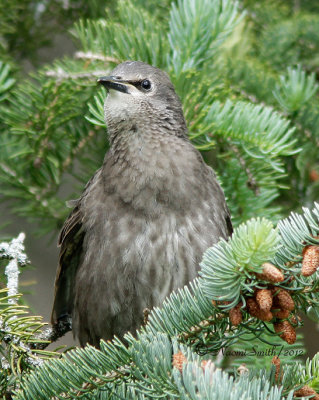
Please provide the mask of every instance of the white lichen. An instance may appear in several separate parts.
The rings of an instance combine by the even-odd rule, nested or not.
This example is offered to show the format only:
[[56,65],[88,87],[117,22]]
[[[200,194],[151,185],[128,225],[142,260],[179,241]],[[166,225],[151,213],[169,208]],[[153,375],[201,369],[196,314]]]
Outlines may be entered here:
[[0,243],[0,251],[2,258],[6,257],[12,259],[17,259],[17,262],[21,265],[25,265],[28,261],[27,255],[25,253],[25,249],[23,243],[25,239],[25,235],[22,231],[18,236],[18,237],[11,240],[11,242],[4,242]]
[[10,370],[10,365],[6,358],[5,357],[1,357],[0,361],[1,369],[4,370]]
[[[0,243],[0,258],[5,259],[10,259],[5,269],[5,274],[7,278],[7,285],[9,300],[8,298],[8,303],[12,305],[17,304],[18,296],[17,298],[19,279],[19,266],[28,264],[28,259],[25,253],[24,243],[25,237],[25,233],[20,233],[17,238],[15,238],[10,242],[4,242]],[[14,359],[15,363],[23,352],[27,363],[35,367],[39,366],[43,364],[43,360],[35,354],[33,352],[30,346],[18,335],[12,334],[12,329],[11,322],[19,317],[13,314],[4,320],[0,316],[0,329],[3,343],[7,343],[8,345],[14,345],[18,355]],[[3,357],[0,360],[0,370],[11,370],[11,365],[7,358]],[[28,320],[25,326],[28,327]]]
[[20,233],[17,238],[12,239],[11,243],[4,242],[0,243],[0,253],[3,258],[9,258],[10,260],[8,264],[5,269],[5,274],[7,277],[7,281],[8,295],[12,297],[8,300],[10,304],[14,304],[17,300],[13,297],[18,294],[18,285],[19,265],[25,265],[28,261],[24,246],[25,235],[24,233]]

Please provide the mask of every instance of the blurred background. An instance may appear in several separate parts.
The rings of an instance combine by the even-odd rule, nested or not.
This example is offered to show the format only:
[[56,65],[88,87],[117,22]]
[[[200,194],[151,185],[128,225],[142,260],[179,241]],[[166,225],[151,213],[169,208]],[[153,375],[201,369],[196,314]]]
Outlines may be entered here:
[[[165,36],[169,26],[170,1],[119,1],[48,0],[44,1],[18,0],[0,0],[0,98],[1,102],[0,123],[1,127],[0,152],[1,240],[17,236],[22,231],[26,233],[26,251],[31,260],[32,267],[27,267],[21,276],[21,291],[30,293],[25,298],[35,312],[49,322],[53,295],[53,287],[58,256],[57,235],[68,212],[65,202],[80,195],[85,183],[100,164],[107,149],[107,137],[101,114],[101,102],[106,94],[95,84],[98,73],[108,70],[115,64],[126,59],[141,59],[166,69],[166,42],[153,38],[151,29]],[[219,41],[209,67],[199,65],[188,72],[196,82],[196,69],[206,72],[206,79],[200,79],[195,86],[185,83],[178,72],[178,63],[169,71],[182,99],[192,138],[208,162],[215,167],[225,190],[232,213],[235,225],[253,216],[265,216],[274,221],[317,201],[319,192],[319,100],[317,88],[319,69],[319,5],[309,0],[246,0],[238,2],[238,9],[242,16],[233,30]],[[227,99],[272,107],[294,130],[294,147],[303,151],[284,150],[266,159],[265,152],[252,160],[241,143],[212,135],[213,125],[198,138],[198,132],[202,131],[201,94],[203,98],[220,101],[223,105]],[[310,357],[319,350],[318,326],[305,318],[304,332],[308,353]],[[130,18],[135,12],[141,16],[137,27],[130,26]],[[72,345],[73,339],[70,333],[62,342]],[[61,118],[52,123],[51,111]]]

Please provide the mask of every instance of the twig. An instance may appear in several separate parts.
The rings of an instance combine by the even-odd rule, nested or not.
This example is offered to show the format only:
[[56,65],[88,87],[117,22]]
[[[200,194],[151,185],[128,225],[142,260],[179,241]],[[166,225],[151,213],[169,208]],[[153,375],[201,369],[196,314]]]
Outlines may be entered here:
[[121,61],[113,57],[107,56],[102,55],[104,54],[99,54],[88,51],[88,52],[79,51],[75,53],[75,58],[81,59],[85,59],[102,61],[115,63],[119,63]]
[[117,368],[119,369],[104,374],[103,378],[91,378],[90,382],[86,382],[83,384],[81,389],[73,390],[70,392],[65,392],[59,393],[59,397],[53,397],[52,400],[58,400],[62,398],[65,399],[72,399],[82,397],[84,393],[89,392],[87,391],[97,389],[105,384],[105,382],[114,381],[119,378],[131,375],[130,368],[131,370],[133,366],[133,364],[125,366]]
[[72,321],[70,317],[67,317],[67,318],[59,320],[57,324],[51,326],[43,330],[36,338],[42,341],[46,341],[47,343],[43,342],[35,343],[32,345],[32,349],[39,349],[43,350],[44,349],[52,343],[56,341],[63,336],[68,332],[72,330]]
[[43,195],[47,193],[50,189],[50,187],[47,187],[44,189],[39,193],[39,190],[28,183],[20,176],[16,175],[18,174],[8,166],[2,163],[0,165],[0,170],[4,171],[9,176],[13,177],[15,182],[20,184],[21,188],[30,195],[38,202],[39,206],[45,208],[46,210],[47,215],[50,215],[49,214],[54,218],[58,218],[59,216],[58,214],[54,213],[48,205],[48,204],[47,200],[43,199]]
[[216,322],[216,320],[220,320],[224,318],[223,314],[221,312],[213,317],[214,316],[211,316],[206,319],[199,322],[198,324],[191,327],[188,332],[183,332],[178,335],[179,340],[187,340],[195,336],[199,333],[206,329],[210,326],[214,325]]
[[231,85],[230,88],[242,95],[244,97],[248,99],[253,103],[257,104],[257,103],[262,105],[266,105],[265,103],[258,100],[257,97],[236,86]]
[[[99,70],[87,72],[69,73],[64,70],[60,67],[55,70],[50,70],[46,71],[45,75],[49,77],[55,78],[59,80],[74,79],[90,79],[99,77],[105,75],[106,70]],[[94,61],[98,60],[99,61],[103,61],[109,63],[117,63],[117,64],[121,61],[113,57],[107,56],[102,55],[104,54],[98,54],[91,52],[84,52],[80,51],[75,53],[75,58],[80,59],[84,59]]]
[[88,133],[88,135],[80,141],[76,147],[72,150],[71,155],[66,158],[62,166],[64,171],[69,165],[70,165],[75,155],[85,146],[88,141],[92,139],[96,132],[94,130],[90,130]]
[[45,75],[49,77],[59,79],[57,80],[76,79],[90,79],[97,78],[106,74],[106,70],[99,70],[87,72],[73,73],[69,73],[62,69],[63,68],[59,68],[56,70],[49,70],[45,72]]
[[151,311],[150,310],[149,308],[145,308],[143,311],[143,325],[145,326],[148,322],[149,315]]
[[231,149],[235,154],[238,158],[238,160],[248,177],[247,186],[251,189],[252,189],[255,194],[255,195],[259,195],[260,191],[257,183],[251,171],[247,165],[246,162],[241,155],[239,151],[238,147],[230,143],[229,144]]

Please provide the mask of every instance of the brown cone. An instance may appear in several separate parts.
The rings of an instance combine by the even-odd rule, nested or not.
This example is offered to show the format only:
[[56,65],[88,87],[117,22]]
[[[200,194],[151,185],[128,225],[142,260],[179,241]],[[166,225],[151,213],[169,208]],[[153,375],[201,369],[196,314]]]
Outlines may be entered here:
[[271,362],[271,363],[275,365],[276,369],[275,376],[276,382],[281,381],[280,372],[280,360],[278,356],[274,356]]
[[279,319],[287,319],[289,317],[290,313],[290,311],[288,310],[283,310],[278,308],[276,309],[272,309],[271,311],[276,318]]
[[257,302],[254,298],[248,298],[247,301],[247,310],[249,313],[251,315],[263,321],[267,321],[268,322],[272,320],[273,318],[272,312],[268,311],[261,310]]
[[267,289],[259,289],[256,294],[256,300],[261,310],[262,310],[266,312],[271,310],[272,304],[273,303],[271,290]]
[[174,354],[173,355],[173,359],[172,363],[173,367],[177,368],[181,373],[182,371],[184,362],[185,363],[187,363],[187,359],[185,355],[180,351],[178,353]]
[[268,262],[267,262],[262,265],[263,268],[262,273],[256,273],[256,276],[261,279],[274,283],[282,282],[284,280],[284,276],[280,269]]
[[295,343],[296,339],[296,332],[294,327],[286,320],[274,323],[274,328],[276,332],[277,333],[281,333],[279,336],[289,344],[291,344]]
[[236,326],[238,326],[242,321],[242,312],[241,310],[242,304],[241,302],[238,304],[229,311],[229,316],[231,324],[231,325]]
[[294,392],[294,397],[304,397],[314,395],[311,397],[308,398],[314,400],[319,400],[319,396],[315,390],[311,388],[307,385],[305,385],[300,389]]
[[276,297],[276,304],[283,310],[288,310],[290,311],[294,310],[295,306],[294,300],[293,300],[291,296],[288,292],[287,290],[283,289],[279,288],[281,289],[278,289],[278,292],[275,297]]
[[304,276],[310,276],[315,273],[319,266],[319,246],[309,245],[311,246],[306,246],[303,251],[303,259],[301,273]]

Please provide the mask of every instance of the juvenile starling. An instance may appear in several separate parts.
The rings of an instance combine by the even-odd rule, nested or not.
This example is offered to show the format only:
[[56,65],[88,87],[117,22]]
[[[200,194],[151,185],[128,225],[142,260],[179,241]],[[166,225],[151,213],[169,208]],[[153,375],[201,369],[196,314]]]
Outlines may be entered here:
[[117,66],[110,75],[97,80],[109,90],[104,108],[110,146],[102,166],[89,181],[64,225],[59,237],[60,255],[55,287],[55,297],[52,316],[52,324],[72,318],[73,332],[83,346],[87,343],[98,346],[101,338],[110,339],[114,335],[121,337],[127,331],[135,332],[143,322],[143,309],[159,306],[172,291],[183,286],[196,277],[203,252],[221,238],[227,238],[231,232],[231,223],[223,192],[212,169],[204,163],[201,155],[189,141],[181,103],[167,74],[160,70],[142,62],[128,61]]

